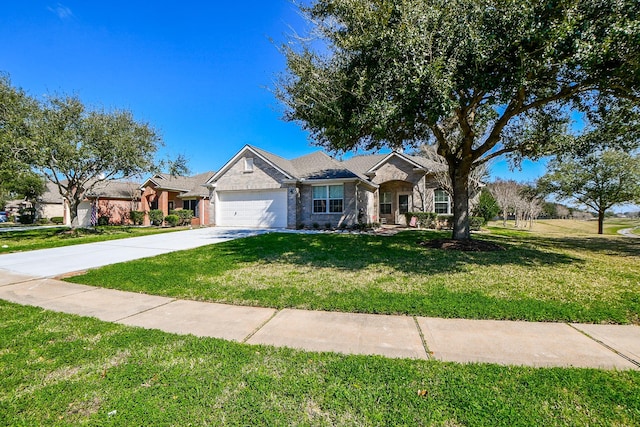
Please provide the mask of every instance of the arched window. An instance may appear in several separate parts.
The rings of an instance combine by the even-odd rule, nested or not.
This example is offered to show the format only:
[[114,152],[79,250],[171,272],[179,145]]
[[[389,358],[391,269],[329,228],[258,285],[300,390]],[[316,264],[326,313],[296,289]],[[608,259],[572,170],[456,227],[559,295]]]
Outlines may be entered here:
[[444,190],[438,189],[434,191],[434,209],[435,213],[440,214],[451,214],[451,202],[449,194]]

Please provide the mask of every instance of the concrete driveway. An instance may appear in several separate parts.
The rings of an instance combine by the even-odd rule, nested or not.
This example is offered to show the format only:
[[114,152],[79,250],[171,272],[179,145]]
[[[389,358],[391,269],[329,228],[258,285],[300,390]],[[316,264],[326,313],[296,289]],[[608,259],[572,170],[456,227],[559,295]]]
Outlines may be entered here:
[[116,240],[103,242],[83,244],[63,247],[0,255],[0,269],[15,273],[39,277],[54,277],[69,273],[131,260],[154,256],[175,251],[188,249],[274,231],[265,229],[246,229],[215,227],[211,227]]

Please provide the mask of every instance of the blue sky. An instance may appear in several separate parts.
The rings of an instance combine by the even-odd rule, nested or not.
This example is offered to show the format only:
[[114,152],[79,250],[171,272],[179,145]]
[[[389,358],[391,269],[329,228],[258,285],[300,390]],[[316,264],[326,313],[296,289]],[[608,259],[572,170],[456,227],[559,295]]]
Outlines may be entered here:
[[[131,110],[136,118],[150,123],[159,130],[166,144],[162,154],[174,156],[182,154],[188,159],[191,172],[196,173],[218,169],[245,144],[252,144],[286,158],[292,158],[317,150],[295,123],[281,121],[281,107],[268,89],[286,65],[277,47],[295,30],[304,32],[305,25],[291,1],[285,0],[231,2],[213,1],[172,2],[110,1],[106,2],[76,1],[4,0],[0,14],[0,71],[9,73],[13,84],[36,96],[52,93],[75,93],[88,105],[107,109],[124,108]],[[491,167],[492,177],[530,181],[544,173],[544,163],[525,162],[521,171],[510,171],[505,161],[497,161]]]

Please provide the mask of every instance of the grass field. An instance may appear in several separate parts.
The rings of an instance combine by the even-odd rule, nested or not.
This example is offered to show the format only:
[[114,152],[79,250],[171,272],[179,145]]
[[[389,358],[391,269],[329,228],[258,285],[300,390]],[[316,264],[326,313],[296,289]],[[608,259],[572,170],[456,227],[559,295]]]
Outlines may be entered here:
[[477,364],[464,365],[431,361],[397,360],[369,356],[348,356],[326,353],[308,353],[289,349],[247,345],[212,339],[181,336],[129,327],[0,301],[0,425],[223,425],[458,426],[571,426],[602,425],[633,426],[640,420],[640,372],[579,369],[544,369]]
[[[525,231],[529,231],[534,234],[567,236],[584,235],[596,235],[598,224],[596,220],[576,220],[568,219],[564,220],[560,219],[554,219],[550,220],[535,220],[530,230],[528,227],[520,230]],[[628,228],[634,228],[640,233],[640,219],[612,218],[607,218],[604,223],[604,234],[609,235],[617,235],[618,230]],[[489,223],[489,228],[503,228],[503,221],[493,221]],[[507,228],[514,228],[513,220],[507,223]]]
[[80,228],[73,230],[67,227],[49,228],[38,228],[22,231],[0,231],[0,254],[73,245],[120,239],[188,229],[184,227],[169,228],[112,226],[107,226],[88,229]]
[[492,227],[492,232],[474,237],[500,244],[506,250],[494,252],[462,252],[423,248],[417,242],[449,235],[430,231],[406,231],[393,236],[336,234],[268,234],[101,268],[67,280],[74,282],[119,289],[188,299],[280,308],[287,307],[352,312],[401,314],[442,317],[607,323],[640,323],[640,240],[614,236],[547,234]]

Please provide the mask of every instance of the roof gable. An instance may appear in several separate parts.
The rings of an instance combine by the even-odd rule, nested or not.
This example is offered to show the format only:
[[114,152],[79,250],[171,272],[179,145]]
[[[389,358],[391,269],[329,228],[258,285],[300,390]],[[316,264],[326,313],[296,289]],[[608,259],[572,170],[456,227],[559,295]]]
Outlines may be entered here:
[[203,173],[191,176],[174,176],[170,174],[159,173],[148,179],[139,187],[143,188],[149,185],[153,185],[156,189],[171,190],[184,193],[203,196],[208,195],[208,191],[203,187],[214,174],[213,170]]
[[410,164],[415,168],[425,170],[429,169],[423,165],[422,165],[415,160],[410,157],[414,156],[408,156],[398,152],[394,151],[394,152],[390,153],[380,160],[366,172],[367,174],[371,173],[375,173],[375,171],[395,157],[403,160]]
[[287,178],[292,179],[296,177],[295,169],[290,161],[276,155],[257,148],[250,145],[246,145],[216,173],[207,180],[205,184],[210,184],[215,182],[221,177],[240,159],[247,153],[251,153],[253,155],[258,157],[273,167]]

